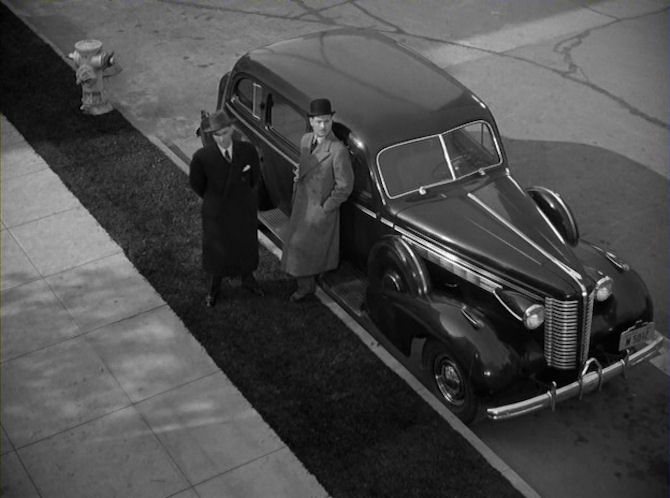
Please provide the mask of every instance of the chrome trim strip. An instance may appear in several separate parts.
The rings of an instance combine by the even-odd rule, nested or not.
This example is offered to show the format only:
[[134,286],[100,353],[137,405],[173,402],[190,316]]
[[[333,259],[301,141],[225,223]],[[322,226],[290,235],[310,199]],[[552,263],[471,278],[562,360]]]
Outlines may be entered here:
[[489,292],[494,292],[495,288],[503,287],[500,283],[493,279],[493,275],[482,275],[483,271],[479,272],[474,270],[469,264],[456,256],[426,241],[419,238],[407,231],[395,226],[395,230],[414,247],[427,259],[439,265],[458,276]]
[[546,223],[550,228],[556,236],[557,236],[561,243],[566,244],[566,242],[563,237],[558,231],[556,228],[550,221],[542,210],[535,204],[537,210]]
[[461,308],[461,312],[464,317],[468,320],[473,327],[478,329],[479,328],[483,325],[481,321],[474,317],[469,310],[468,306],[464,304]]
[[377,217],[375,213],[364,206],[357,202],[353,202],[354,206],[365,214],[371,217],[376,219]]
[[244,119],[243,119],[241,114],[228,103],[226,104],[230,112],[237,117],[237,119],[244,123],[247,127],[267,145],[289,162],[291,163],[294,168],[297,168],[299,163],[295,161],[274,145],[266,140],[265,137]]
[[601,372],[593,371],[586,373],[577,381],[557,389],[554,393],[550,390],[540,395],[521,401],[497,407],[488,408],[486,412],[488,418],[495,420],[503,420],[530,413],[552,406],[559,402],[596,390],[599,386],[617,376],[625,374],[627,367],[636,365],[653,357],[659,350],[664,340],[662,335],[656,331],[656,338],[640,350],[620,360],[605,368]]
[[411,250],[411,246],[409,244],[406,239],[401,238],[400,242],[406,249],[409,256],[413,262],[413,266],[416,267],[420,274],[416,276],[415,281],[418,281],[420,285],[419,295],[423,295],[427,294],[429,290],[428,279],[424,271],[424,267],[418,259],[415,253],[415,251]]
[[444,259],[448,259],[465,270],[470,271],[476,275],[483,275],[484,279],[488,280],[494,283],[493,288],[505,287],[519,292],[534,300],[543,300],[544,296],[533,292],[523,287],[521,287],[505,279],[471,263],[456,255],[427,241],[423,240],[404,229],[398,227],[394,227],[397,232],[410,239],[412,243],[421,246],[425,246],[425,250],[436,253],[438,258],[441,254]]
[[443,152],[444,155],[447,160],[447,162],[452,178],[455,179],[456,177],[455,171],[453,167],[452,162],[447,149],[445,140],[444,139],[443,134],[438,135]]
[[494,292],[493,294],[503,307],[515,318],[520,321],[523,321],[523,316],[522,316],[518,314],[507,305],[502,299],[497,292]]
[[381,223],[391,228],[394,228],[395,230],[395,225],[390,221],[385,218],[381,217],[380,220]]
[[588,361],[588,354],[590,349],[592,324],[594,300],[595,300],[595,289],[585,297],[583,305],[583,318],[581,334],[580,349],[578,353],[579,359],[578,367]]
[[229,110],[233,110],[234,109],[230,104],[230,102],[231,102],[236,103],[242,107],[243,107],[252,113],[252,117],[257,120],[260,121],[260,116],[257,116],[254,114],[252,109],[243,104],[237,95],[233,95],[231,98],[229,102],[224,103],[224,105],[228,105]]
[[253,94],[253,104],[252,115],[256,118],[260,120],[262,116],[261,115],[262,86],[256,82],[252,82]]

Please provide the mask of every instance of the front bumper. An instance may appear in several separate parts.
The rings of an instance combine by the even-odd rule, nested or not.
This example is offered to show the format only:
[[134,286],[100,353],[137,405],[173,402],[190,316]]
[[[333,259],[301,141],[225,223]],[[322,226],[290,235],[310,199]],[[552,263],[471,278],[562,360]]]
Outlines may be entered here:
[[[559,388],[554,387],[545,393],[525,400],[497,407],[488,408],[486,412],[488,418],[495,420],[503,420],[530,413],[549,407],[555,409],[556,404],[576,396],[580,396],[600,388],[604,383],[619,375],[625,375],[627,368],[636,365],[653,357],[658,352],[665,338],[655,331],[655,336],[645,347],[604,368],[594,359],[588,360],[577,381]],[[597,367],[597,371],[588,371],[593,364]]]

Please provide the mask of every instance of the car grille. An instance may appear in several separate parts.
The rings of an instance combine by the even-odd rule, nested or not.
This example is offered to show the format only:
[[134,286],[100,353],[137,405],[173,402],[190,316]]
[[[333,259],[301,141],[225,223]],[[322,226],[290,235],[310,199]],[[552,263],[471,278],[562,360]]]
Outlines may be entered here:
[[544,352],[545,359],[548,365],[555,368],[565,370],[577,368],[583,364],[587,359],[590,344],[591,326],[594,296],[592,292],[582,304],[579,300],[563,301],[551,298],[545,298]]

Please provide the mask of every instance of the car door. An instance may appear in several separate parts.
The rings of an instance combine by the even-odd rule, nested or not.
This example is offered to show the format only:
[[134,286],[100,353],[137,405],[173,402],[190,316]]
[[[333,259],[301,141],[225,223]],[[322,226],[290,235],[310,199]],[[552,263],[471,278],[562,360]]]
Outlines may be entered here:
[[267,137],[263,151],[264,158],[263,173],[264,180],[276,206],[287,215],[290,214],[292,199],[294,174],[297,169],[300,155],[300,139],[307,130],[307,119],[306,114],[276,91],[268,89],[267,106],[265,117],[265,126]]
[[390,233],[391,229],[379,221],[379,200],[364,150],[356,145],[357,141],[351,137],[351,134],[334,128],[336,133],[348,148],[354,174],[354,187],[349,199],[341,208],[341,248],[346,258],[362,270],[366,267],[368,254],[374,243],[386,233]]

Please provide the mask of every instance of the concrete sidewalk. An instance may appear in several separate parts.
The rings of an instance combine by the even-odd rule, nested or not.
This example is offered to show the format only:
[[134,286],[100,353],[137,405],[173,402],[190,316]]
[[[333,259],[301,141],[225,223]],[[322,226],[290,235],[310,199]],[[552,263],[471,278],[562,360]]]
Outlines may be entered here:
[[117,245],[4,117],[2,117],[2,233],[2,340],[1,347],[2,395],[1,496],[10,497],[204,497],[327,496],[325,491],[219,369],[168,306],[126,258]]

